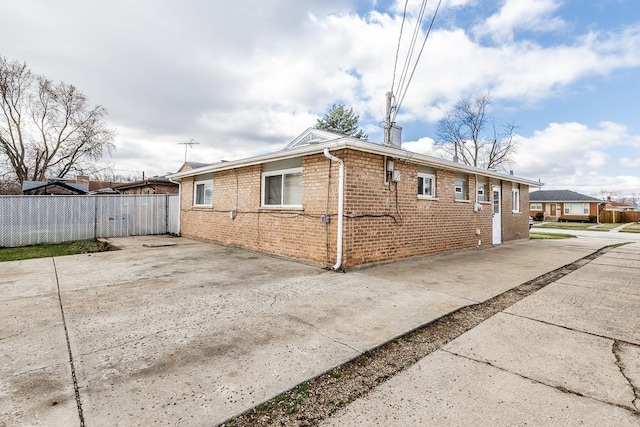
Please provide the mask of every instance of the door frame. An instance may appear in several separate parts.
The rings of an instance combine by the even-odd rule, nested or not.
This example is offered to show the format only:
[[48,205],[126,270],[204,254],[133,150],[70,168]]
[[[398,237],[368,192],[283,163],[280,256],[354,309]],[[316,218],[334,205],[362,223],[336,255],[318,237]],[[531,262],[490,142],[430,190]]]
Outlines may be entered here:
[[496,245],[502,243],[502,200],[501,194],[502,194],[500,185],[494,185],[492,189],[492,244]]

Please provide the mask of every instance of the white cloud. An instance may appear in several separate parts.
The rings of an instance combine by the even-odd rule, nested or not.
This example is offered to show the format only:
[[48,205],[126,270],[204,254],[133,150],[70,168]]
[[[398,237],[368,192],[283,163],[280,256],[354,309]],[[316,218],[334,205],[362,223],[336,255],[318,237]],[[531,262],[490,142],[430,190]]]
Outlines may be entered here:
[[[582,189],[594,192],[604,189],[636,190],[640,188],[640,175],[625,175],[625,171],[616,166],[611,160],[619,151],[637,150],[640,145],[640,135],[631,135],[625,125],[609,122],[601,122],[597,128],[592,128],[580,123],[571,122],[567,123],[552,123],[544,129],[536,132],[530,137],[521,137],[517,152],[515,156],[517,174],[546,182],[548,189],[565,188]],[[622,165],[628,168],[633,167],[632,162]]]
[[[384,116],[385,93],[390,89],[396,45],[402,19],[403,0],[394,0],[395,14],[373,11],[362,17],[350,11],[351,0],[195,2],[177,3],[139,0],[133,4],[122,0],[102,3],[61,0],[54,3],[43,1],[18,2],[6,9],[0,39],[12,40],[1,54],[27,62],[33,71],[76,84],[93,102],[105,105],[119,133],[114,161],[123,169],[155,169],[154,174],[176,169],[185,155],[178,143],[192,138],[201,143],[190,152],[189,159],[206,162],[247,156],[280,148],[309,126],[334,103],[343,102],[359,113],[366,133],[380,135],[378,124]],[[484,29],[501,38],[488,47],[463,28],[452,25],[433,30],[397,119],[401,122],[435,123],[461,95],[489,91],[496,100],[526,104],[547,100],[562,90],[588,77],[640,66],[640,25],[570,37],[560,43],[543,46],[531,40],[511,41],[514,30],[554,31],[562,27],[557,0],[507,1],[497,13],[487,17]],[[617,158],[606,144],[623,144],[625,136],[637,141],[621,124],[610,123],[592,127],[578,123],[555,123],[525,139],[519,150],[518,167],[527,176],[569,176],[573,172],[589,177],[587,168],[600,170]],[[485,12],[479,0],[443,0],[443,9],[479,5],[473,11]],[[411,151],[424,152],[434,144],[430,137],[404,144]],[[413,28],[416,10],[411,8],[405,30]],[[629,168],[637,156],[627,155]]]
[[625,157],[624,157],[620,159],[620,165],[627,168],[640,168],[640,157],[636,158],[637,159],[632,159]]
[[560,18],[552,15],[560,6],[560,2],[556,0],[531,0],[527,1],[519,0],[505,0],[499,11],[489,17],[483,22],[475,26],[472,31],[475,35],[480,37],[487,36],[498,42],[512,41],[514,37],[514,32],[518,30],[527,30],[539,32],[546,32],[559,30],[567,24]]
[[402,148],[409,151],[416,153],[430,155],[437,155],[436,151],[434,146],[435,142],[432,138],[428,137],[424,137],[414,141],[408,141],[402,143]]

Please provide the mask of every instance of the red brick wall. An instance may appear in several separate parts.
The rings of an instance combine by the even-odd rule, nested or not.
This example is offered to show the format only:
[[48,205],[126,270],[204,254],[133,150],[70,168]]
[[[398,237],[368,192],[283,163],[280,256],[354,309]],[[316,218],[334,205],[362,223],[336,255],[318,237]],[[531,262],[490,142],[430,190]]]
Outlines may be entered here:
[[520,185],[520,212],[513,212],[513,193],[512,191],[516,184],[509,181],[502,181],[501,187],[502,191],[502,238],[503,242],[520,239],[528,238],[529,230],[528,222],[529,214],[529,190],[528,186]]
[[[409,161],[395,160],[395,169],[401,172],[400,183],[384,184],[384,157],[353,150],[339,150],[331,153],[345,161],[345,206],[343,254],[344,267],[361,264],[448,251],[491,244],[492,232],[492,211],[490,202],[482,203],[483,210],[474,213],[475,191],[475,175],[468,175],[469,195],[470,201],[454,201],[454,172],[436,169],[436,199],[424,200],[417,198],[417,166]],[[338,178],[338,164],[319,154],[303,158],[303,210],[285,210],[260,208],[261,182],[261,165],[214,173],[213,208],[193,208],[193,178],[185,178],[182,183],[181,210],[181,234],[247,248],[332,265],[336,257]],[[503,241],[528,237],[528,217],[526,213],[515,214],[511,212],[511,182],[505,182],[503,191]],[[521,188],[521,206],[528,207],[528,188]],[[330,212],[330,222],[328,226],[321,222],[321,215]],[[236,219],[230,219],[229,210],[237,210]]]
[[[261,209],[261,165],[214,173],[213,196],[213,208],[193,207],[193,178],[183,179],[181,202],[181,234],[280,255],[308,260],[322,264],[335,262],[338,166],[333,164],[331,170],[331,187],[329,212],[333,214],[328,225],[321,223],[321,216],[326,213],[327,201],[327,190],[329,179],[329,161],[323,154],[303,158],[303,210]],[[236,211],[236,219],[231,219],[230,214],[231,209]],[[329,246],[327,250],[327,233]]]

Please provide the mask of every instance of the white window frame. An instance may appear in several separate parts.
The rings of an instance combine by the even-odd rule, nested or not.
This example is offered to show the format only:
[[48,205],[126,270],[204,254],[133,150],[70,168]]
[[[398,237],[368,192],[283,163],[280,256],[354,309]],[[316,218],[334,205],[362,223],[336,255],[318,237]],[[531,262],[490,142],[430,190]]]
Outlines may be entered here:
[[[213,207],[213,179],[205,179],[203,180],[195,180],[193,188],[193,207]],[[200,185],[204,185],[203,200],[204,203],[198,203],[197,199],[198,187]],[[211,198],[210,203],[205,203],[207,202],[206,198],[207,187],[209,187],[211,191]]]
[[542,211],[542,203],[530,203],[530,209],[528,210],[535,211]]
[[489,200],[487,192],[487,184],[483,182],[478,184],[477,195],[477,199],[479,203],[489,202]]
[[[271,171],[262,173],[262,177],[261,182],[262,182],[261,193],[261,208],[275,208],[294,209],[298,209],[302,208],[302,199],[300,204],[287,205],[283,204],[271,204],[267,205],[265,202],[266,184],[266,178],[274,176],[281,176],[281,199],[284,195],[285,175],[303,174],[303,167],[297,167],[293,168]],[[302,181],[301,183],[301,189],[300,187],[301,199],[302,197]]]
[[512,191],[512,212],[516,213],[520,213],[520,189],[518,188],[513,188]]
[[[420,199],[434,199],[436,196],[436,178],[434,174],[422,173],[418,172],[418,191],[420,187],[420,180],[422,180],[422,188],[423,190],[422,195],[419,191],[416,196]],[[426,190],[427,188],[424,183],[426,179],[430,180],[431,184],[430,186],[431,194],[426,194]]]
[[[458,177],[457,175],[454,179],[454,199],[457,201],[469,201],[468,188],[468,177]],[[458,186],[459,181],[463,184]]]
[[[590,208],[589,203],[584,203],[578,202],[576,203],[564,203],[564,214],[567,215],[589,215],[590,213]],[[572,207],[578,207],[578,205],[580,205],[581,209],[572,209]],[[575,210],[581,210],[581,212],[575,212]]]

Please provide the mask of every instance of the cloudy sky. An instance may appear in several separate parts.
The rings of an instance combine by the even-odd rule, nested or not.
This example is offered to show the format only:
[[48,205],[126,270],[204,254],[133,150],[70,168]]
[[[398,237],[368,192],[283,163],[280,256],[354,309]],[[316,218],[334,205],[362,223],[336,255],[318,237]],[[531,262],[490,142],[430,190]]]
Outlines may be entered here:
[[[0,0],[0,55],[26,62],[33,72],[76,85],[94,103],[107,107],[110,126],[117,131],[116,150],[110,162],[116,174],[144,171],[149,176],[177,170],[184,159],[184,142],[191,140],[200,143],[188,151],[188,160],[206,162],[236,159],[278,150],[317,121],[333,104],[344,103],[360,114],[360,123],[372,141],[381,141],[386,92],[390,90],[405,0],[215,0],[109,0]],[[545,190],[566,188],[593,195],[606,191],[640,198],[640,7],[637,0],[443,0],[398,115],[406,150],[431,153],[436,123],[461,96],[489,93],[494,100],[490,113],[497,123],[516,123],[520,141],[513,169],[517,175],[546,182]],[[408,0],[399,69],[422,4],[421,0]],[[418,42],[422,41],[438,0],[429,0]]]

